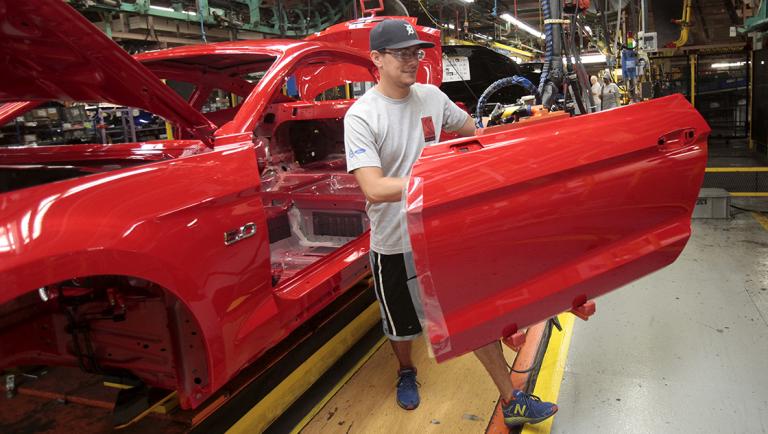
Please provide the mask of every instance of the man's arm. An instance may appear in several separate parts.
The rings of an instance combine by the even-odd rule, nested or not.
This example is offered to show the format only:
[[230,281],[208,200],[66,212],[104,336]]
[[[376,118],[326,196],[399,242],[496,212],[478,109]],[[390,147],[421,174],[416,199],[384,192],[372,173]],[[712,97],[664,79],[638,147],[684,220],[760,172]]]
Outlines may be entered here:
[[467,119],[462,127],[457,130],[458,134],[463,137],[471,136],[475,135],[476,128],[474,120],[471,116],[467,116]]
[[399,202],[402,198],[402,193],[406,186],[406,178],[398,177],[385,177],[381,168],[377,167],[361,167],[353,171],[355,178],[369,203]]

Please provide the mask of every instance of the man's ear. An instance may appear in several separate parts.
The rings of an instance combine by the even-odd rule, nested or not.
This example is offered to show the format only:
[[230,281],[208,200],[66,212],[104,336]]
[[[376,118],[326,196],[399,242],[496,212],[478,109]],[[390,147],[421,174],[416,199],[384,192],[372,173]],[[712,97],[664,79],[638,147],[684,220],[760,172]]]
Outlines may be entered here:
[[383,60],[382,58],[383,54],[377,51],[371,51],[370,53],[370,57],[372,61],[377,68],[381,68],[383,64]]

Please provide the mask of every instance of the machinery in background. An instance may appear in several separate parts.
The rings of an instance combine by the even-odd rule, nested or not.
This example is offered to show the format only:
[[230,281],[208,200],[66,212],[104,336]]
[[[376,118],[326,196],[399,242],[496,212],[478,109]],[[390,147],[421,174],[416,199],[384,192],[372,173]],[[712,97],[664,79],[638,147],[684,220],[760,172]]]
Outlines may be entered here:
[[[67,0],[71,5],[82,12],[107,17],[102,24],[107,32],[120,39],[147,40],[140,33],[151,32],[154,39],[176,43],[185,41],[180,36],[200,38],[205,41],[229,40],[232,34],[255,32],[291,37],[305,36],[321,30],[339,21],[352,2],[330,2],[321,0],[277,2],[249,1],[225,2],[214,0],[175,0],[171,1],[143,0],[132,2],[109,0]],[[151,23],[144,24],[142,20],[112,19],[113,14],[140,15],[154,18]]]
[[[485,90],[479,99],[475,112],[476,126],[483,127],[482,113],[481,109],[492,95],[501,89],[512,86],[520,87],[526,91],[527,96],[519,99],[514,103],[506,105],[496,104],[489,117],[487,126],[514,122],[537,113],[553,111],[564,111],[574,115],[584,114],[595,111],[596,105],[589,88],[589,76],[581,61],[580,49],[583,44],[583,37],[588,33],[584,21],[584,14],[589,5],[589,1],[541,0],[541,8],[544,16],[546,49],[544,62],[541,66],[538,87],[534,86],[528,78],[518,75],[501,79],[495,82]],[[535,108],[534,101],[540,106]],[[564,58],[570,59],[564,63]]]
[[107,104],[88,105],[84,104],[61,104],[54,101],[26,112],[0,127],[0,146],[36,146],[69,145],[91,143],[100,143],[104,144],[149,141],[167,138],[166,121],[160,117],[141,109]]
[[[490,85],[506,77],[521,75],[521,67],[508,57],[484,46],[476,45],[444,45],[442,49],[443,53],[443,79],[440,89],[450,97],[453,101],[464,102],[471,114],[476,111],[478,98]],[[514,87],[507,87],[494,94],[481,109],[484,115],[491,112],[497,102],[515,101],[530,92],[522,88]]]
[[[626,11],[621,3],[613,11],[603,10],[601,2],[591,3],[587,0],[539,0],[544,20],[544,35],[546,46],[543,62],[525,65],[524,74],[511,76],[501,79],[489,86],[479,99],[475,113],[477,127],[483,127],[482,115],[491,112],[487,125],[515,122],[538,111],[531,108],[538,104],[543,111],[564,111],[572,115],[579,115],[598,111],[599,103],[590,91],[590,77],[582,59],[582,50],[586,47],[596,48],[605,58],[605,69],[596,75],[601,79],[606,76],[619,86],[625,103],[660,96],[660,88],[655,93],[650,78],[650,64],[648,53],[656,50],[655,35],[646,38],[644,18],[642,24],[636,23],[635,3],[627,2]],[[510,104],[492,103],[490,108],[485,107],[491,95],[503,88],[511,86],[524,90],[529,97],[515,100]],[[609,12],[616,13],[616,26],[609,25],[607,17]],[[641,45],[636,43],[634,34],[640,34]]]
[[78,105],[69,107],[56,103],[52,103],[31,110],[0,127],[0,146],[31,146],[55,144],[68,144],[87,143],[95,140],[96,134],[93,121],[89,118],[84,106]]

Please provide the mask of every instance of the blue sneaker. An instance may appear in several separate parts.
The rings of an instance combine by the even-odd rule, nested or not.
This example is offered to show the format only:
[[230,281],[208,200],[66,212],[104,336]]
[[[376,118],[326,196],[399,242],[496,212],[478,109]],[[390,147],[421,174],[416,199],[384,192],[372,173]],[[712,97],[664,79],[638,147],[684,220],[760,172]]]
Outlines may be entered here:
[[519,426],[526,423],[535,424],[540,422],[552,416],[557,412],[558,408],[556,404],[547,402],[543,402],[536,396],[517,390],[513,394],[513,399],[506,405],[502,406],[505,424],[510,428]]
[[399,379],[396,388],[396,399],[399,406],[406,410],[412,410],[418,407],[420,400],[418,390],[419,383],[416,380],[416,372],[415,368],[405,368],[398,371]]

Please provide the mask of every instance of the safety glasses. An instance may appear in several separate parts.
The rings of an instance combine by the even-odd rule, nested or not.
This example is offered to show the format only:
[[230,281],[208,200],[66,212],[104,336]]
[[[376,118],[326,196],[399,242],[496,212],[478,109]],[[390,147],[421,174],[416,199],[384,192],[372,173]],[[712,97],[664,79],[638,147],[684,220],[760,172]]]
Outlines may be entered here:
[[389,54],[399,61],[402,62],[410,61],[416,59],[420,61],[425,58],[425,54],[424,50],[420,49],[416,50],[410,49],[401,49],[393,50],[389,49],[379,50],[380,53],[385,54]]

